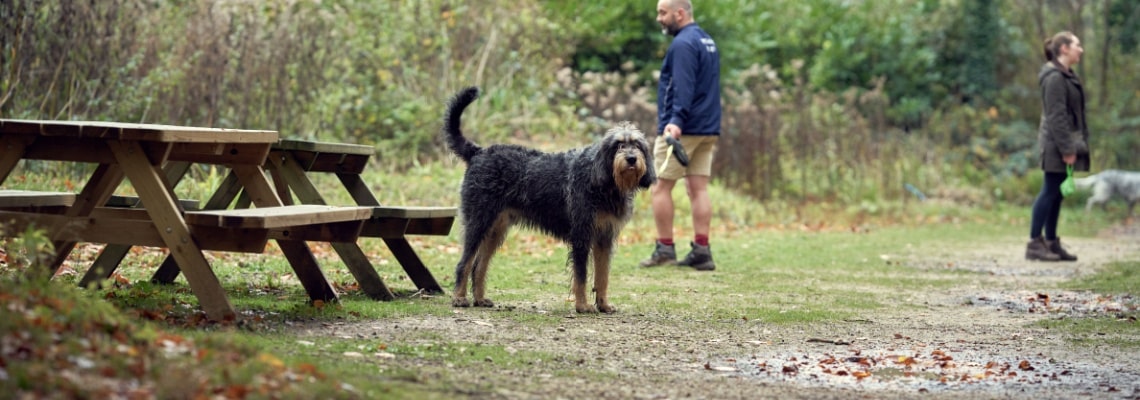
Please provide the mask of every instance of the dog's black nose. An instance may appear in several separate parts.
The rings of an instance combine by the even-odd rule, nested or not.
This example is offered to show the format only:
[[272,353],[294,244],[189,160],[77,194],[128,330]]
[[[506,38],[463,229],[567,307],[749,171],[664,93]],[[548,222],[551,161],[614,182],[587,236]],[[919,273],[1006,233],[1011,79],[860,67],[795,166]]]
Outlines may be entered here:
[[638,160],[639,159],[635,156],[628,156],[627,155],[626,160],[629,165],[636,165]]

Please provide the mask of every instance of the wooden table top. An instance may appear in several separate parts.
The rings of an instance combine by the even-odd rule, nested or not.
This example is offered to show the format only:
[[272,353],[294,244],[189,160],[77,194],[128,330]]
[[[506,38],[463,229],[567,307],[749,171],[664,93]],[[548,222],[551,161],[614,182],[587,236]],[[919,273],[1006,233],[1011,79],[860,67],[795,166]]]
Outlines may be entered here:
[[91,121],[64,121],[0,119],[0,133],[46,136],[54,137],[95,138],[111,140],[128,140],[183,143],[275,143],[279,139],[276,131],[191,127],[154,124],[143,124]]

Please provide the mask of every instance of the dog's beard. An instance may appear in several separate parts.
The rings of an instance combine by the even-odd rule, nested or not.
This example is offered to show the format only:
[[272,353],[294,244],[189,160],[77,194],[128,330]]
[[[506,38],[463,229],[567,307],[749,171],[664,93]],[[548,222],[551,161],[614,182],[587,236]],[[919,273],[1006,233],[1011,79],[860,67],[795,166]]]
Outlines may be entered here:
[[615,185],[621,192],[626,193],[634,191],[638,189],[640,180],[645,174],[647,169],[644,157],[636,156],[637,161],[633,164],[628,163],[625,156],[619,153],[614,159],[613,166],[613,176],[615,181]]

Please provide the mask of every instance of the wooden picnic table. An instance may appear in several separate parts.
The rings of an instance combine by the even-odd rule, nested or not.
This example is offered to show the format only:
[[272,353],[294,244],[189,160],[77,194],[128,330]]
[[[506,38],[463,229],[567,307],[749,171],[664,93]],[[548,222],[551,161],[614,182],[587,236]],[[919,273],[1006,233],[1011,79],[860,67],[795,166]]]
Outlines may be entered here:
[[[312,299],[335,300],[338,295],[324,276],[304,240],[355,241],[372,210],[366,207],[285,206],[263,169],[269,150],[278,140],[277,132],[104,122],[15,120],[0,118],[0,186],[8,179],[20,160],[42,160],[93,163],[97,166],[79,194],[0,190],[0,224],[46,227],[58,251],[49,268],[57,271],[78,241],[166,247],[180,268],[207,315],[214,319],[231,319],[237,315],[202,252],[206,249],[263,252],[267,240],[276,240]],[[220,164],[229,167],[239,186],[259,209],[250,210],[186,211],[176,197],[163,166],[173,162]],[[134,187],[143,209],[120,209],[104,207],[124,178]]]

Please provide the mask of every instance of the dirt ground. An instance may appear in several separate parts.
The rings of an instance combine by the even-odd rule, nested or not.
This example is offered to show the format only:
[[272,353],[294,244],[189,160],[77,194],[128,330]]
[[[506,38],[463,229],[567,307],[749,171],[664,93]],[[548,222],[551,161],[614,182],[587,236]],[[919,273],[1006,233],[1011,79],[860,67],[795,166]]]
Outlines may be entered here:
[[[636,399],[709,398],[958,398],[1140,398],[1140,357],[1114,348],[1072,344],[1059,335],[1030,323],[1046,318],[1061,319],[1091,315],[1111,316],[1135,310],[1140,301],[1130,297],[1104,297],[1088,292],[1050,289],[1053,284],[1092,272],[1109,261],[1137,258],[1140,253],[1140,227],[1133,225],[1111,228],[1095,238],[1066,239],[1066,246],[1081,257],[1077,263],[1036,263],[1023,260],[1021,243],[998,243],[970,250],[923,248],[921,259],[912,254],[891,255],[892,261],[917,269],[958,269],[977,272],[969,283],[939,291],[913,292],[906,307],[888,307],[868,319],[804,326],[781,326],[750,323],[679,321],[667,315],[617,314],[600,318],[567,318],[555,329],[540,330],[501,319],[485,320],[486,313],[459,313],[450,317],[420,317],[359,323],[336,323],[296,327],[299,337],[375,338],[393,343],[483,343],[505,346],[508,351],[536,351],[561,355],[554,361],[532,363],[524,368],[504,368],[487,359],[487,368],[453,368],[444,362],[376,353],[381,366],[419,371],[419,379],[441,388],[444,396],[497,399],[623,398]],[[575,365],[611,378],[592,380],[563,373]]]

